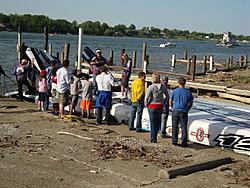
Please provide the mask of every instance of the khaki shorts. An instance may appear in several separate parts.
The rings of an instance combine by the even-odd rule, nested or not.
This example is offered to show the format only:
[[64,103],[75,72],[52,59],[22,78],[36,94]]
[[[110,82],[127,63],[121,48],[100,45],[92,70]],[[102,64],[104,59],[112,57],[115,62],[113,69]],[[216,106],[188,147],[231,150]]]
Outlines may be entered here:
[[59,103],[61,103],[65,105],[68,105],[69,103],[69,99],[70,91],[68,90],[66,91],[64,92],[66,93],[59,93]]

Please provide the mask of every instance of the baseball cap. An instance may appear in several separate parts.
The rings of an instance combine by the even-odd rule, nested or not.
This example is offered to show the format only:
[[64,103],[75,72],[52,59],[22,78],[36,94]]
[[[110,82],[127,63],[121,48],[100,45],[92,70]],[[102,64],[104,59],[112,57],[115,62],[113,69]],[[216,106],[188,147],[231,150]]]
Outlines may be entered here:
[[97,49],[96,52],[97,53],[102,53],[101,49]]

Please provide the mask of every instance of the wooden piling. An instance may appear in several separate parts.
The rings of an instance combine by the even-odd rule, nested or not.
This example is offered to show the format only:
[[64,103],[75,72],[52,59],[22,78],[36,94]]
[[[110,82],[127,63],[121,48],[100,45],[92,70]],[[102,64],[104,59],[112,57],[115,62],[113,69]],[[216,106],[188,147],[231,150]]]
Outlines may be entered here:
[[52,55],[52,44],[50,42],[49,47],[49,54]]
[[230,59],[230,64],[233,69],[233,56],[231,56]]
[[195,81],[196,66],[196,55],[193,55],[192,57],[191,70],[191,80],[194,81]]
[[143,47],[142,56],[142,68],[143,66],[144,62],[146,58],[146,57],[147,43],[143,43]]
[[146,73],[148,73],[149,57],[150,56],[146,55],[144,61],[142,65],[142,71]]
[[136,68],[137,55],[137,51],[133,51],[132,67],[135,68]]
[[231,58],[229,56],[227,59],[227,68],[230,69],[231,67]]
[[207,56],[204,56],[203,64],[202,68],[202,72],[205,76],[207,69]]
[[176,61],[176,54],[172,54],[171,66],[174,67],[175,67]]
[[79,28],[78,43],[78,50],[77,55],[78,53],[77,58],[77,70],[81,70],[81,57],[82,51],[81,53],[82,43],[82,28]]
[[245,65],[247,68],[248,64],[248,57],[246,53],[245,58]]
[[22,60],[25,56],[24,57],[25,51],[25,44],[26,43],[22,42],[20,48],[20,59]]
[[21,49],[22,37],[21,26],[18,26],[18,40],[17,47],[17,51],[18,55],[17,53],[18,58],[18,62],[21,63]]
[[109,58],[110,56],[110,66],[113,66],[113,50],[111,50],[110,53]]
[[191,63],[191,59],[189,57],[188,59],[186,73],[188,75],[190,75]]
[[62,65],[63,64],[64,58],[64,54],[63,51],[60,55],[60,59]]
[[214,67],[214,60],[213,55],[210,55],[209,58],[209,70],[212,71]]
[[184,53],[184,58],[182,59],[187,60],[188,60],[188,55],[186,50]]
[[44,49],[47,53],[48,49],[48,28],[46,27],[44,27]]
[[124,58],[123,60],[122,56],[125,52],[125,49],[121,49],[120,54],[120,63],[122,67],[124,63]]
[[62,60],[69,60],[69,56],[70,44],[66,43],[65,42],[64,49],[64,59]]
[[60,60],[60,53],[58,51],[56,54],[57,59]]

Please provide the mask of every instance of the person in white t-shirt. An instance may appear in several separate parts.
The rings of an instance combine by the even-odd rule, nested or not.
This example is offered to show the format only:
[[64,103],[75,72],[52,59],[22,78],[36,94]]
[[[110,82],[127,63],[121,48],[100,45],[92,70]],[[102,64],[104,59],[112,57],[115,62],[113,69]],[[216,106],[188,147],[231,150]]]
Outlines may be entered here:
[[58,69],[56,73],[57,77],[57,91],[59,94],[59,114],[60,118],[63,118],[64,116],[64,106],[68,104],[69,100],[70,88],[70,78],[68,70],[69,65],[69,61],[68,60],[64,60],[63,62],[63,66],[59,69]]

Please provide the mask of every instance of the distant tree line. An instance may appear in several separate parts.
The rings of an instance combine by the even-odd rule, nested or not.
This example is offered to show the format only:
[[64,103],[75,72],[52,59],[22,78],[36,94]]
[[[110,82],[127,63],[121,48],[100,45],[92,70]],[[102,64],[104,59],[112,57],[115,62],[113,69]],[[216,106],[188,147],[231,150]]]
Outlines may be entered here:
[[[168,29],[166,28],[162,29],[154,27],[144,27],[138,30],[134,24],[127,26],[123,24],[119,24],[114,26],[110,26],[106,23],[101,23],[98,21],[87,21],[82,23],[78,23],[75,21],[70,22],[66,20],[62,19],[58,19],[54,20],[49,18],[48,16],[41,15],[37,15],[23,14],[25,15],[12,14],[6,15],[0,12],[0,23],[6,27],[0,26],[0,31],[3,30],[16,31],[18,26],[21,26],[23,32],[32,32],[39,33],[43,32],[43,27],[46,26],[48,27],[50,33],[67,34],[67,33],[74,34],[78,34],[78,27],[81,27],[83,29],[83,33],[89,35],[114,36],[123,36],[140,37],[161,38],[165,37],[168,38],[189,39],[204,40],[209,38],[212,39],[221,39],[224,34],[220,34],[197,32],[191,32],[187,30]],[[250,41],[250,36],[236,35],[232,36],[237,40],[246,40]]]

